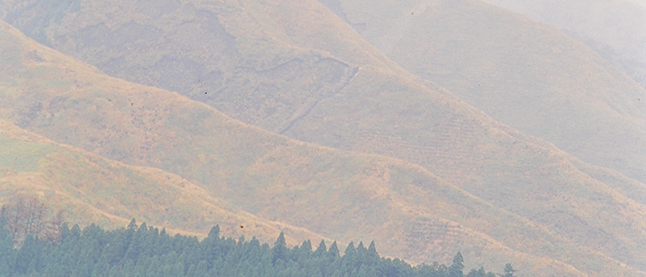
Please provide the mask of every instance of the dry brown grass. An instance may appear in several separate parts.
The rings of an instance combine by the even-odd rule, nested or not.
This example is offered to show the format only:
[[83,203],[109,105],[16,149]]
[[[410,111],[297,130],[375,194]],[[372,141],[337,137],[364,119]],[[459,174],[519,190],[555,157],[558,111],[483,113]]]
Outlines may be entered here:
[[[573,167],[569,156],[548,143],[526,136],[497,122],[442,89],[431,89],[387,60],[336,19],[326,20],[330,13],[311,1],[312,9],[302,17],[293,18],[286,1],[274,1],[265,6],[249,0],[242,5],[212,2],[195,4],[206,12],[188,7],[157,17],[140,14],[136,25],[128,25],[129,13],[121,17],[87,16],[93,12],[76,13],[45,29],[58,35],[49,37],[58,49],[95,64],[112,75],[170,89],[218,108],[237,118],[298,139],[332,147],[391,156],[419,164],[424,168],[381,156],[368,156],[297,142],[233,120],[210,107],[160,89],[132,84],[98,74],[96,70],[47,50],[24,38],[4,40],[15,53],[2,56],[7,72],[19,72],[1,80],[4,90],[1,114],[16,124],[50,138],[129,164],[155,167],[180,175],[211,193],[256,215],[293,224],[343,241],[375,238],[383,253],[418,261],[446,260],[459,250],[468,259],[498,269],[506,259],[525,264],[528,271],[561,274],[643,274],[608,257],[627,258],[616,254],[625,245],[633,257],[640,257],[644,207]],[[134,26],[167,34],[161,44],[144,37],[137,41],[120,32]],[[580,246],[581,239],[601,229],[608,237],[609,244]],[[94,25],[115,40],[114,48],[93,44]],[[321,45],[316,30],[326,30],[324,38],[332,38],[337,27],[344,37],[332,45]],[[561,227],[570,218],[580,219],[575,233]],[[62,38],[73,39],[74,30],[88,32],[73,43],[63,43]],[[318,25],[307,25],[297,20],[314,16]],[[157,65],[165,58],[177,58],[165,68]],[[190,25],[175,24],[182,18],[194,18]],[[207,76],[210,84],[197,83],[196,76]],[[549,216],[562,210],[564,217]],[[221,15],[215,22],[209,13]]]

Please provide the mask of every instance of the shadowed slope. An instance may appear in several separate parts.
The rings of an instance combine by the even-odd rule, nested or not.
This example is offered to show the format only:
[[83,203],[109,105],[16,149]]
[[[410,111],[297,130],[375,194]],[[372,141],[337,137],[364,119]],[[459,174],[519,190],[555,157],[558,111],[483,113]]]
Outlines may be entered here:
[[[446,261],[459,250],[476,265],[499,266],[511,261],[530,272],[547,272],[554,275],[582,275],[581,271],[603,274],[616,273],[628,276],[643,274],[604,255],[573,243],[540,226],[491,205],[441,180],[420,167],[387,157],[350,153],[298,142],[234,121],[207,106],[163,90],[129,83],[102,75],[94,69],[23,38],[17,31],[4,24],[0,37],[3,46],[1,71],[11,73],[0,78],[2,87],[0,115],[39,133],[98,153],[134,164],[159,167],[196,181],[212,195],[225,198],[231,203],[262,217],[284,221],[342,241],[375,239],[385,254],[417,261]],[[585,253],[585,260],[579,258],[575,253]]]

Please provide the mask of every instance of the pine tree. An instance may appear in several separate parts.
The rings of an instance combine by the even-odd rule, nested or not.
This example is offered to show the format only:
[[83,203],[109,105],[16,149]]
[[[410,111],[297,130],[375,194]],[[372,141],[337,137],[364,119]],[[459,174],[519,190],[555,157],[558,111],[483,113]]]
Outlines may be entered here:
[[76,239],[80,238],[81,234],[81,230],[78,224],[75,224],[70,231],[70,236]]
[[285,237],[283,232],[281,232],[272,249],[272,262],[275,264],[277,260],[286,260],[287,258],[287,253],[288,249],[286,245]]
[[140,255],[138,260],[135,263],[135,272],[133,276],[139,276],[144,277],[142,276],[147,276],[147,269],[150,267],[152,260],[148,255],[144,254]]
[[102,276],[107,276],[108,270],[109,272],[110,267],[105,259],[100,259],[95,265],[91,276],[97,277]]
[[[148,231],[147,228],[146,223],[143,223],[140,228],[137,229],[130,240],[128,247],[125,253],[125,258],[136,262],[139,257],[145,250],[147,248],[146,243],[146,239]],[[135,224],[133,219],[131,223],[136,229],[136,224]],[[129,224],[129,230],[131,227]]]
[[[155,255],[157,248],[157,244],[159,241],[159,229],[155,227],[152,226],[148,228],[147,236],[146,234],[145,239],[145,247],[143,252],[144,256],[151,257]],[[196,249],[197,252],[200,249]]]
[[166,254],[170,252],[172,248],[172,245],[171,240],[169,236],[166,232],[165,228],[163,228],[160,232],[158,237],[157,242],[155,245],[155,253],[157,253],[157,255],[161,255]]
[[197,264],[197,269],[195,269],[195,277],[204,277],[208,275],[209,274],[209,270],[207,264],[206,266],[206,261],[199,261],[201,262]]
[[65,242],[67,240],[71,237],[71,233],[67,223],[63,223],[60,228],[60,230],[61,242]]
[[336,259],[340,256],[338,246],[336,241],[334,241],[332,245],[330,247],[328,251],[328,256],[332,258],[332,259]]
[[217,225],[213,227],[212,228],[207,236],[211,238],[219,239],[220,228],[219,225]]
[[486,273],[483,267],[479,268],[481,269],[475,270],[477,269],[473,269],[465,276],[468,277],[487,277]]
[[347,255],[352,255],[356,253],[356,250],[354,246],[353,242],[350,242],[346,248],[344,254]]
[[370,243],[367,253],[368,251],[368,256],[372,258],[373,259],[377,258],[378,260],[379,256],[377,252],[374,240]]
[[357,269],[358,264],[359,266],[358,259],[357,250],[354,246],[353,242],[350,242],[346,248],[344,252],[344,255],[341,260],[342,260],[342,267],[341,269],[343,273],[352,275],[354,269]]
[[184,276],[186,272],[185,271],[185,267],[184,262],[180,260],[175,265],[175,272],[178,274],[174,276]]
[[504,272],[504,277],[513,277],[516,271],[509,262],[505,265]]
[[126,251],[127,251],[129,245],[129,241],[128,234],[122,228],[118,231],[113,231],[109,236],[109,244],[105,247],[101,257],[103,259],[111,266],[118,265],[122,260]]
[[133,218],[129,224],[128,224],[126,229],[134,231],[137,229],[137,226],[135,218]]
[[13,248],[13,242],[10,234],[6,227],[5,207],[3,206],[0,212],[0,277],[9,276],[13,275],[13,266],[15,263],[15,252]]
[[300,261],[301,263],[305,261],[305,260],[309,260],[312,253],[312,249],[310,240],[307,240],[302,243],[300,247],[296,248],[295,247],[295,251],[292,251],[294,256],[292,260]]
[[319,245],[315,251],[313,252],[313,256],[315,257],[319,257],[323,256],[323,254],[327,253],[327,250],[326,245],[324,240],[321,240],[321,241]]
[[459,251],[454,258],[453,262],[449,269],[449,276],[452,277],[460,277],[464,276],[462,271],[464,267],[463,263],[464,261],[463,257]]
[[212,227],[208,235],[200,244],[201,252],[202,257],[208,261],[210,265],[219,257],[221,256],[220,245],[220,236],[219,238],[220,229],[218,225],[217,226]]
[[158,254],[151,259],[150,265],[148,268],[147,272],[148,276],[161,276],[163,273],[162,265],[163,265],[160,261],[160,255]]
[[37,246],[37,242],[33,236],[33,235],[29,234],[24,241],[20,249],[17,254],[15,265],[15,271],[21,274],[26,274],[29,267],[29,265],[36,256],[38,252]]
[[134,273],[135,265],[133,260],[129,259],[123,264],[122,271],[123,275],[130,275]]

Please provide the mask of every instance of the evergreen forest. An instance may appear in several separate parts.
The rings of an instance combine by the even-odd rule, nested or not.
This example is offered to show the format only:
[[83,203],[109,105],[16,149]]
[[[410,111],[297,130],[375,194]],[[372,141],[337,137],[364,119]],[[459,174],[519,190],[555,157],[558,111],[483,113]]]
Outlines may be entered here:
[[[3,212],[0,222],[0,276],[180,276],[349,276],[426,276],[441,277],[445,276],[492,277],[497,275],[481,268],[465,274],[462,255],[458,252],[450,266],[436,263],[412,266],[403,260],[380,257],[373,242],[366,248],[361,241],[357,246],[350,242],[342,256],[336,242],[328,247],[324,240],[314,249],[309,239],[298,246],[289,249],[282,232],[271,247],[266,243],[262,243],[255,238],[247,241],[243,236],[237,240],[221,236],[219,226],[213,227],[207,237],[200,241],[195,236],[169,235],[166,230],[148,226],[144,222],[138,227],[134,218],[126,228],[106,230],[94,224],[81,229],[77,224],[70,229],[65,223],[61,226],[58,239],[39,238],[28,232],[22,241],[16,242],[12,239],[8,222]],[[514,269],[507,263],[504,276],[513,276]]]

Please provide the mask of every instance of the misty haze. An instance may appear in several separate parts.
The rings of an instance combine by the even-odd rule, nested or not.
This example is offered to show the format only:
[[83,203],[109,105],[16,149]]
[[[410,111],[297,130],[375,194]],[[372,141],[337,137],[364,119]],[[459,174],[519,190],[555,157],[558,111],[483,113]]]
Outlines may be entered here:
[[0,276],[465,276],[469,277],[522,276],[646,276],[646,0],[253,0],[0,0],[0,225]]

